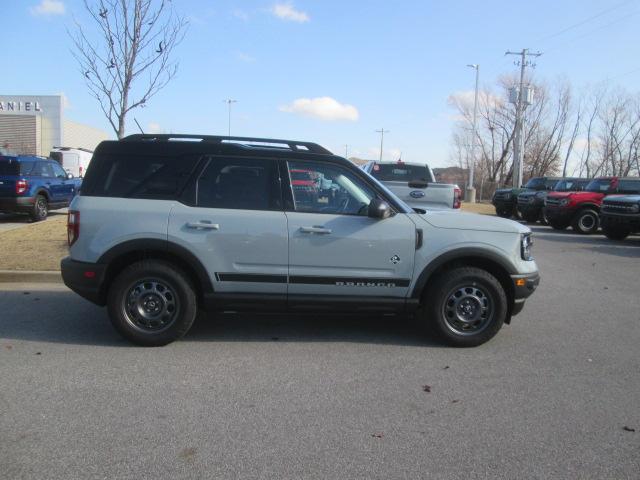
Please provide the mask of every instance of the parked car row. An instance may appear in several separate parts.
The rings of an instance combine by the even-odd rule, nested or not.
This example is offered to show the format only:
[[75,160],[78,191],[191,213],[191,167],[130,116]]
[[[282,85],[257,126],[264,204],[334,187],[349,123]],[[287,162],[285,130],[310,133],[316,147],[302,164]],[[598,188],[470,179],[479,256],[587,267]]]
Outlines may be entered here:
[[494,195],[492,201],[498,215],[504,217],[513,217],[533,223],[539,221],[557,230],[563,230],[571,226],[578,234],[594,234],[600,227],[607,237],[613,239],[624,239],[631,233],[640,231],[640,177],[601,177],[593,179],[545,177],[535,177],[519,189],[498,189]]
[[45,220],[50,210],[67,207],[79,191],[82,181],[71,173],[66,172],[58,162],[47,158],[23,155],[5,155],[0,157],[0,213],[25,213],[30,215],[33,221]]

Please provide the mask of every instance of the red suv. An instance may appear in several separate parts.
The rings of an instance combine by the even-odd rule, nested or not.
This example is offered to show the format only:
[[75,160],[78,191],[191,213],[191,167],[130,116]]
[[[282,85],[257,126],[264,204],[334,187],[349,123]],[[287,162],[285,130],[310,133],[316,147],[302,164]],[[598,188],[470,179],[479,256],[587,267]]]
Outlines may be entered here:
[[592,180],[581,192],[552,192],[548,194],[545,203],[545,212],[550,225],[555,229],[562,230],[570,225],[577,233],[590,234],[597,232],[599,225],[599,214],[602,201],[606,195],[636,191],[640,194],[640,178],[605,177],[601,177]]

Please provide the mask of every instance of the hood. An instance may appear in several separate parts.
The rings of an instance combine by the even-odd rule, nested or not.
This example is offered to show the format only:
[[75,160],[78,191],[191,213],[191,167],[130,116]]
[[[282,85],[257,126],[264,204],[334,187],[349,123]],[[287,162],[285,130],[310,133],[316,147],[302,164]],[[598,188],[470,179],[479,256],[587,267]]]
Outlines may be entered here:
[[599,196],[604,196],[604,194],[596,192],[580,191],[582,192],[551,192],[547,197],[561,199],[570,197],[575,200],[579,201],[582,199],[588,199],[593,198]]
[[420,214],[420,217],[434,227],[441,228],[464,230],[487,231],[507,233],[527,233],[531,231],[529,228],[514,221],[492,216],[464,212],[446,211],[430,211],[424,214]]
[[634,194],[630,194],[632,195],[610,195],[606,197],[605,202],[608,200],[612,200],[617,202],[628,203],[639,203],[640,201],[640,195]]
[[[530,190],[526,190],[519,194],[521,195],[518,196],[527,197],[535,196],[540,192],[538,191]],[[542,191],[544,195],[540,195],[542,196],[546,196],[548,192],[544,191]]]

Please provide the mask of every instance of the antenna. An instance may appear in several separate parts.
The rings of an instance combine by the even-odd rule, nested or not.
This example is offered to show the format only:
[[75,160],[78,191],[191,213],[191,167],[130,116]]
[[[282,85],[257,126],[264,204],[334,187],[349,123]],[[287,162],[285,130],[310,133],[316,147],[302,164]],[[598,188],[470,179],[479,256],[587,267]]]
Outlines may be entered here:
[[140,130],[140,131],[143,135],[145,133],[139,123],[135,117],[134,116],[134,120],[136,124]]

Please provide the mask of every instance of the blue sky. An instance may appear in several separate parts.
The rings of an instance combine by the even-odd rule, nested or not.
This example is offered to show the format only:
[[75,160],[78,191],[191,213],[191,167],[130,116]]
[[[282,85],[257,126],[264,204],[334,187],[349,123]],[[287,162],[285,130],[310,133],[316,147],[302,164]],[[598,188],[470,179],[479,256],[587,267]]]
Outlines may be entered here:
[[[374,131],[383,127],[390,131],[385,137],[385,157],[396,157],[401,150],[404,160],[426,161],[435,166],[448,166],[453,113],[446,100],[450,94],[473,89],[474,73],[466,64],[480,63],[482,84],[492,84],[499,75],[515,72],[514,58],[504,56],[504,51],[526,47],[546,53],[537,60],[536,77],[550,81],[563,77],[579,88],[608,80],[631,91],[639,91],[640,0],[495,1],[309,0],[258,0],[236,1],[173,0],[176,9],[191,20],[187,37],[175,52],[181,66],[177,77],[143,109],[132,112],[127,131],[135,133],[134,115],[145,129],[187,133],[227,134],[227,111],[222,99],[235,98],[231,133],[238,135],[280,137],[316,141],[343,156],[345,144],[349,144],[349,154],[370,159],[378,155],[379,135]],[[83,18],[82,0],[0,0],[3,27],[0,31],[3,71],[0,83],[1,94],[65,94],[69,102],[65,117],[110,131],[94,99],[88,93],[71,53],[66,28],[72,26],[72,16]]]

